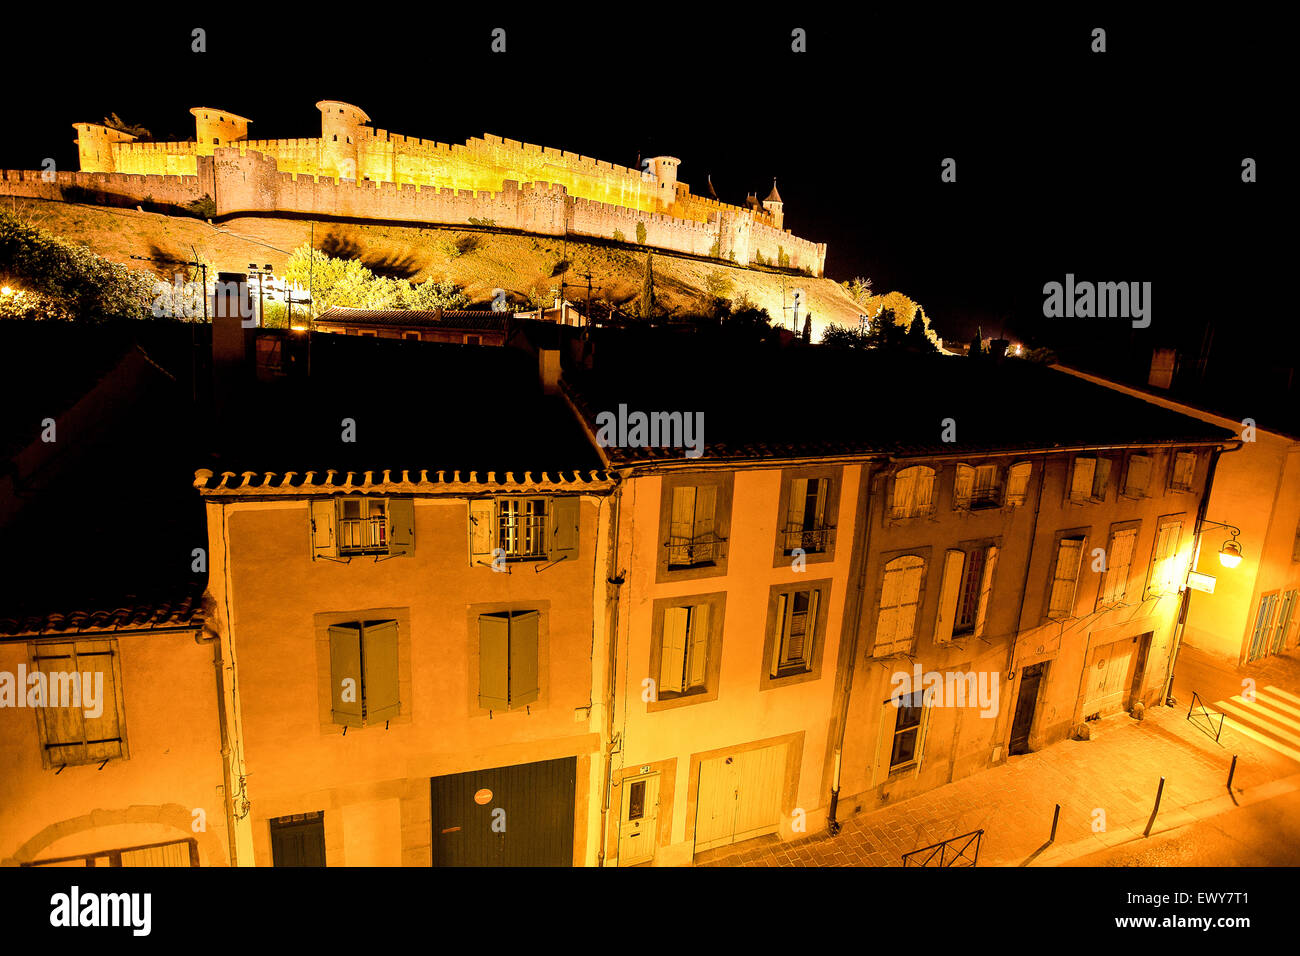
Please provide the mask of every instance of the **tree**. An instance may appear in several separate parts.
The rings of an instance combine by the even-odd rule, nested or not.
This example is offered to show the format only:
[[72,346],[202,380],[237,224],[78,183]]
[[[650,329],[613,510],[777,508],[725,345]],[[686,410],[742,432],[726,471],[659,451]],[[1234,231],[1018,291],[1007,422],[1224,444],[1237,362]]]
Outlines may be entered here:
[[904,337],[903,345],[910,350],[922,352],[937,352],[938,348],[932,340],[928,337],[923,316],[918,308]]
[[821,345],[833,348],[864,349],[868,347],[868,336],[859,329],[830,323],[824,330],[820,341]]
[[714,269],[705,275],[704,282],[705,291],[712,297],[721,299],[727,297],[733,288],[733,282],[730,276],[718,269]]
[[859,277],[841,283],[852,300],[861,308],[865,308],[872,295],[872,279]]
[[647,232],[644,222],[638,220],[636,228],[637,243],[641,245],[645,245],[647,238]]
[[812,313],[808,311],[802,335],[802,340],[804,344],[811,344],[812,326]]

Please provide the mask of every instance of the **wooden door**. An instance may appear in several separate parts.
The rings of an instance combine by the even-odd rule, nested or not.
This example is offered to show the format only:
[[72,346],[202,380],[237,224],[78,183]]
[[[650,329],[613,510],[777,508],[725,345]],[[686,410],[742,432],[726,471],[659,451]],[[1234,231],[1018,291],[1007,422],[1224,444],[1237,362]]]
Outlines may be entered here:
[[1046,666],[1045,661],[1023,669],[1016,709],[1013,720],[1009,751],[1012,755],[1029,753],[1028,742],[1032,728],[1041,682]]
[[695,846],[697,852],[775,831],[779,828],[781,795],[784,776],[786,745],[739,752],[709,759],[701,763],[697,795]]
[[1126,638],[1094,649],[1089,658],[1090,662],[1085,679],[1085,698],[1083,712],[1085,718],[1098,714],[1102,716],[1118,711],[1122,708],[1131,685],[1131,678],[1136,646],[1136,638]]
[[660,777],[658,772],[633,778],[626,778],[622,784],[622,809],[620,819],[619,848],[619,866],[626,866],[653,861],[656,844],[658,800]]

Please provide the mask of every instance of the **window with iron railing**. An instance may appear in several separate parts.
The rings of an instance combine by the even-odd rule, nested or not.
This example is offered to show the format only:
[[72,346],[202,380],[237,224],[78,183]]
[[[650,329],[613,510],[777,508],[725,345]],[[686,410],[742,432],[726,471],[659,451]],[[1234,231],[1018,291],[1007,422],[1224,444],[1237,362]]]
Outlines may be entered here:
[[668,568],[672,570],[713,564],[718,561],[723,540],[715,531],[716,488],[708,485],[684,485],[672,489],[671,514],[668,539],[666,543]]
[[546,534],[547,522],[546,498],[506,498],[497,501],[498,547],[504,552],[507,559],[536,559],[545,558],[547,554]]
[[367,498],[343,498],[338,501],[338,551],[340,555],[373,554],[388,553],[388,526],[387,503],[385,499]]
[[791,478],[789,499],[782,539],[784,553],[789,555],[796,549],[801,549],[806,553],[823,553],[829,549],[831,529],[826,520],[827,503],[830,481],[826,478]]

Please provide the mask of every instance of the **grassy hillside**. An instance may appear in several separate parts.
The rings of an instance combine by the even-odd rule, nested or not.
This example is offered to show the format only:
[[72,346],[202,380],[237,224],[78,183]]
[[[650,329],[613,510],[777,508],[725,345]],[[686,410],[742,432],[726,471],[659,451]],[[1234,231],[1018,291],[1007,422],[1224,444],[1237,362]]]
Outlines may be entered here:
[[[93,251],[120,262],[166,274],[167,268],[131,260],[131,255],[189,259],[197,255],[218,270],[245,270],[250,263],[270,264],[278,274],[292,250],[308,242],[333,255],[359,258],[377,273],[422,281],[427,278],[450,279],[463,287],[475,306],[487,307],[497,287],[524,297],[560,285],[561,279],[582,287],[565,291],[570,300],[583,301],[587,282],[578,273],[593,273],[594,297],[621,303],[640,296],[645,253],[633,247],[581,243],[554,238],[430,228],[318,223],[240,216],[214,226],[202,220],[124,209],[33,200],[4,199],[3,206],[60,236],[87,244]],[[777,322],[790,323],[784,308],[794,288],[802,288],[813,319],[815,342],[827,323],[857,325],[859,309],[833,280],[764,272],[654,253],[656,296],[663,306],[697,312],[707,303],[706,278],[717,273],[730,280],[729,298],[744,294]],[[457,239],[472,235],[464,244],[475,248],[458,253]],[[565,275],[554,274],[562,259],[570,263]]]

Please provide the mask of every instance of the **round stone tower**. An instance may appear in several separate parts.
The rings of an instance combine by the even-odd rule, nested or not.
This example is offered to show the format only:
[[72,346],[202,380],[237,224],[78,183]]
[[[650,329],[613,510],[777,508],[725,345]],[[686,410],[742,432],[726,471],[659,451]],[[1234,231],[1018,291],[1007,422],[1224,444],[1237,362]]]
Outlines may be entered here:
[[643,169],[652,173],[658,181],[658,188],[657,197],[661,205],[666,208],[676,201],[677,169],[680,163],[680,159],[669,156],[656,156],[642,161]]
[[248,139],[248,127],[251,120],[226,111],[213,108],[196,107],[189,110],[195,118],[196,130],[196,153],[200,155],[211,155],[214,148],[228,146]]
[[319,175],[335,176],[341,180],[354,181],[358,180],[358,143],[371,119],[359,108],[342,101],[319,101],[316,105],[321,112],[322,122],[319,167]]
[[101,124],[87,123],[74,123],[74,128],[77,132],[77,142],[79,155],[79,167],[82,172],[116,172],[116,161],[113,150],[115,144],[131,143],[137,139],[134,135]]

